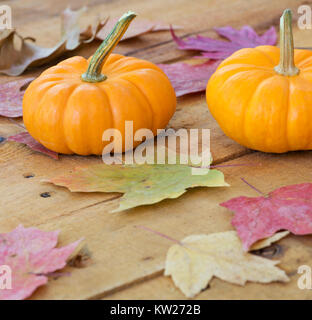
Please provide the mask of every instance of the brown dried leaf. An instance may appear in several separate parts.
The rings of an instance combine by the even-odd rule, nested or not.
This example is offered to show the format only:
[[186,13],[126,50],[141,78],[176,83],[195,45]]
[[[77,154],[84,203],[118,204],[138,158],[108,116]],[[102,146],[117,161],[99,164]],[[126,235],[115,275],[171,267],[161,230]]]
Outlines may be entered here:
[[[131,24],[123,36],[121,40],[121,41],[130,39],[150,32],[164,31],[168,31],[170,30],[170,26],[160,22],[154,22],[142,19],[135,19]],[[109,19],[102,29],[97,33],[96,38],[100,40],[104,40],[107,36],[118,20],[118,18],[113,18],[115,19]],[[176,26],[171,26],[175,29],[179,29],[182,27]]]
[[[43,48],[34,44],[34,39],[29,37],[24,38],[17,33],[14,29],[10,30],[4,30],[0,32],[0,73],[12,76],[16,76],[22,74],[28,67],[39,66],[49,62],[67,51],[71,51],[79,47],[81,44],[90,42],[95,38],[96,34],[103,25],[99,21],[95,28],[89,27],[80,34],[79,20],[82,14],[86,11],[86,6],[77,10],[72,10],[68,7],[61,15],[61,39],[53,48]],[[19,39],[21,43],[20,48],[17,48],[16,43],[16,39]]]

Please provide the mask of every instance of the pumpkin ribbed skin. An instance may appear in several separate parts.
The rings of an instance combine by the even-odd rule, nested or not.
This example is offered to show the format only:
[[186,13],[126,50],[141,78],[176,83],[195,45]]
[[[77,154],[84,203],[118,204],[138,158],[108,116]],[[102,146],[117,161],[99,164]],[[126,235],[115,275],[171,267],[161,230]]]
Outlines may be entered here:
[[312,52],[307,50],[294,50],[294,57],[295,64],[300,70],[300,74],[293,76],[286,76],[275,73],[274,67],[279,64],[280,52],[279,48],[272,46],[260,46],[256,48],[241,49],[222,62],[207,84],[206,95],[208,107],[225,134],[240,144],[252,149],[267,152],[280,153],[295,150],[312,150]]
[[[93,154],[98,155],[102,154],[103,149],[109,142],[102,141],[103,132],[107,129],[114,128],[122,132],[123,146],[121,151],[116,144],[115,152],[126,151],[129,146],[125,145],[125,121],[133,121],[133,133],[142,128],[152,130],[155,136],[157,129],[165,128],[175,111],[176,105],[176,99],[174,90],[167,76],[155,65],[147,61],[115,54],[111,54],[106,61],[101,72],[108,77],[105,81],[94,83],[81,81],[81,75],[86,71],[89,61],[82,57],[73,57],[63,61],[57,65],[46,70],[35,80],[30,84],[25,93],[23,101],[23,118],[26,127],[31,136],[49,149],[59,153],[70,154],[88,155]],[[141,142],[134,142],[132,146],[136,146]]]

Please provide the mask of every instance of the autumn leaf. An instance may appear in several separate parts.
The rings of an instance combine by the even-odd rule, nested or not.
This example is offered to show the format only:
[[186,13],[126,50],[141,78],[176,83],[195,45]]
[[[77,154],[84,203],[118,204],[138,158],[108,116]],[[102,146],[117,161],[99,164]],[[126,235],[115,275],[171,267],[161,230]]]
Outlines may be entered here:
[[195,37],[190,37],[185,40],[183,40],[177,37],[171,28],[171,32],[174,39],[180,49],[191,50],[197,50],[202,51],[202,56],[217,61],[209,61],[202,64],[192,65],[180,62],[171,64],[160,64],[158,65],[166,74],[170,80],[175,90],[177,96],[180,96],[191,93],[204,91],[206,89],[207,83],[212,74],[214,73],[221,61],[237,50],[246,47],[255,47],[259,45],[268,44],[275,45],[277,37],[274,27],[271,28],[260,37],[250,26],[244,26],[241,30],[237,30],[230,27],[218,28],[214,29],[221,35],[231,41],[225,41],[208,38],[199,35]]
[[285,282],[289,280],[284,271],[275,266],[280,262],[266,259],[243,251],[241,242],[234,230],[206,235],[191,235],[182,240],[179,244],[175,244],[169,248],[167,255],[165,267],[165,275],[171,276],[176,286],[189,298],[193,297],[201,291],[206,288],[213,276],[217,277],[225,281],[240,285],[244,285],[248,281],[264,283],[269,283],[275,281],[280,281]]
[[215,170],[209,170],[202,175],[193,175],[191,166],[179,164],[174,165],[168,164],[144,164],[122,165],[112,165],[100,164],[77,169],[72,173],[47,180],[44,182],[49,182],[59,186],[67,187],[71,192],[114,192],[123,193],[119,206],[114,212],[120,211],[136,207],[142,205],[153,204],[167,198],[176,198],[182,195],[188,188],[200,186],[205,187],[217,187],[226,186],[222,172]]
[[271,236],[277,231],[282,230],[288,230],[294,234],[299,235],[312,234],[312,183],[295,184],[277,189],[265,196],[255,197],[247,197],[243,196],[237,197],[220,204],[222,206],[236,213],[231,222],[236,229],[239,236],[243,243],[243,248],[247,251],[250,246],[258,240]]
[[227,27],[215,28],[215,30],[220,36],[224,37],[230,41],[219,40],[199,35],[187,38],[184,40],[176,36],[173,30],[171,30],[173,39],[177,44],[179,49],[186,50],[200,50],[203,57],[217,60],[226,58],[236,51],[242,48],[253,48],[262,45],[276,45],[277,35],[275,29],[273,26],[260,36],[255,31],[251,26],[244,26],[239,30],[238,30],[228,26]]
[[23,114],[22,103],[24,92],[28,85],[34,78],[26,78],[18,80],[8,82],[6,83],[0,84],[0,116],[9,117],[13,118],[16,117],[21,117]]
[[[118,19],[106,19],[102,21],[98,21],[95,25],[89,25],[85,30],[81,30],[79,26],[79,20],[87,8],[83,7],[77,10],[72,10],[68,7],[61,13],[61,39],[53,48],[45,48],[35,45],[33,37],[22,37],[13,29],[0,31],[0,73],[14,76],[22,74],[28,67],[40,66],[49,62],[66,52],[74,50],[80,46],[91,42],[95,39],[104,40],[114,26]],[[159,22],[153,22],[145,20],[137,20],[132,23],[123,37],[122,41],[150,32],[170,30],[170,26]],[[22,43],[19,49],[16,45],[16,38]],[[178,26],[172,26],[176,29],[181,28]]]
[[[135,19],[131,24],[123,36],[121,40],[122,41],[130,39],[147,33],[152,32],[165,31],[170,30],[170,26],[162,23],[160,22],[154,22],[142,19]],[[113,19],[109,19],[106,23],[97,34],[96,38],[100,40],[104,40],[113,28],[116,23],[117,23],[118,19],[119,18],[115,18]],[[176,26],[171,27],[175,29],[179,29],[182,27]]]
[[[47,283],[48,279],[46,275],[57,270],[61,269],[66,265],[66,261],[74,251],[81,240],[75,242],[60,248],[56,248],[59,231],[46,232],[33,228],[25,228],[21,225],[14,230],[8,233],[4,233],[0,234],[0,266],[8,266],[11,270],[11,274],[12,280],[10,284],[12,289],[0,289],[0,300],[17,300],[24,299],[30,296],[38,287]],[[4,277],[10,276],[6,273],[0,276]]]
[[[13,29],[5,29],[0,32],[0,73],[12,76],[16,76],[22,74],[28,67],[39,66],[49,62],[59,56],[68,51],[71,51],[79,47],[81,44],[91,42],[94,38],[102,25],[99,21],[97,27],[81,31],[79,25],[79,20],[81,16],[87,9],[84,7],[76,11],[72,10],[68,7],[61,15],[61,20],[62,24],[61,31],[61,39],[53,48],[44,48],[34,44],[34,39],[30,37],[23,38]],[[21,44],[18,49],[16,45],[16,39],[20,40]],[[94,32],[90,32],[90,30],[94,30]]]
[[35,140],[28,132],[21,132],[21,133],[8,137],[7,141],[13,141],[25,144],[33,150],[47,155],[52,158],[58,160],[58,154],[55,152],[48,149]]
[[272,236],[258,241],[251,246],[249,250],[249,251],[253,251],[263,249],[261,248],[269,247],[272,243],[276,242],[281,239],[287,236],[290,232],[288,231],[280,231],[282,232],[278,232]]
[[175,91],[177,97],[187,94],[192,93],[203,91],[206,89],[207,83],[212,74],[213,74],[219,65],[220,61],[214,62],[208,62],[201,64],[191,65],[186,63],[180,62],[169,64],[157,64],[166,74],[174,87]]

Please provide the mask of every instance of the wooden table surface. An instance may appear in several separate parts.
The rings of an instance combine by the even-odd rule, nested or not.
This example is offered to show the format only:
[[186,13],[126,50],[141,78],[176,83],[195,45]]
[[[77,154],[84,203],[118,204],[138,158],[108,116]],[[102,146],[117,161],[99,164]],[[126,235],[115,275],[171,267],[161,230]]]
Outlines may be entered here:
[[[231,223],[232,213],[217,204],[238,195],[257,196],[255,192],[240,180],[242,176],[265,193],[284,185],[312,181],[312,152],[296,152],[280,155],[266,154],[249,150],[237,144],[224,135],[208,111],[203,93],[179,98],[176,113],[168,126],[175,128],[211,128],[211,147],[215,163],[230,164],[250,163],[254,166],[221,168],[231,188],[198,188],[190,190],[179,198],[114,214],[107,212],[119,204],[115,194],[91,193],[71,193],[67,189],[42,183],[42,179],[65,173],[82,164],[101,163],[101,157],[62,156],[56,161],[14,142],[5,141],[0,144],[0,232],[9,232],[20,223],[27,227],[34,226],[43,230],[61,230],[59,245],[64,245],[83,237],[92,256],[85,268],[69,267],[64,269],[72,275],[49,280],[48,284],[38,289],[31,298],[40,299],[184,299],[183,295],[174,285],[171,279],[163,276],[164,263],[167,250],[172,245],[168,240],[134,227],[140,224],[181,240],[188,235],[218,232],[232,229]],[[129,9],[136,11],[141,18],[181,25],[185,28],[177,32],[180,36],[198,34],[216,37],[212,27],[229,25],[235,27],[249,24],[261,32],[272,25],[278,26],[280,14],[289,6],[296,14],[299,4],[312,4],[311,0],[156,0],[90,0],[86,21],[90,21],[99,15],[103,18],[107,16],[117,17]],[[312,266],[312,236],[289,236],[278,243],[269,258],[281,260],[281,266],[292,280],[288,283],[278,283],[266,284],[248,283],[243,287],[233,285],[215,278],[211,282],[210,286],[195,298],[202,299],[312,299],[312,290],[299,290],[297,284],[297,268],[304,264]],[[13,13],[13,25],[21,34],[35,37],[40,45],[53,46],[59,38],[59,14],[69,4],[75,9],[85,4],[83,0],[17,0],[2,2],[11,5]],[[146,59],[156,63],[167,63],[187,59],[195,53],[179,51],[172,40],[169,31],[145,35],[122,43],[116,48],[116,52]],[[301,31],[294,25],[295,46],[312,46],[311,30]],[[7,119],[0,117],[0,136],[6,137],[23,130]],[[73,54],[88,56],[93,53],[99,42],[77,51]],[[45,68],[39,68],[25,73],[22,77],[37,75]],[[5,82],[16,78],[11,77],[1,76],[0,81]],[[49,192],[52,197],[44,198],[39,196],[44,192]],[[24,178],[31,173],[34,178]]]

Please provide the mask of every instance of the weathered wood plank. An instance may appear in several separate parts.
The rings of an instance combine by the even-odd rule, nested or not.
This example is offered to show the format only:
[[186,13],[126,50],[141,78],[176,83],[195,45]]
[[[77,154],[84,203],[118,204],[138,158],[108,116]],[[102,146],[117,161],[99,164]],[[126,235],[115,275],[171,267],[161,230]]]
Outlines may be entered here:
[[[195,297],[195,299],[206,300],[220,300],[224,299],[245,300],[252,299],[259,300],[304,299],[312,300],[312,295],[311,290],[303,290],[298,288],[297,282],[300,276],[297,272],[299,265],[311,265],[311,256],[312,252],[311,243],[311,237],[303,237],[289,236],[277,243],[279,244],[271,247],[273,252],[277,252],[272,258],[281,261],[279,267],[283,268],[292,280],[288,284],[282,283],[261,284],[255,283],[248,283],[244,286],[240,286],[231,284],[216,278],[211,281],[208,288]],[[174,299],[185,299],[185,297],[179,289],[174,284],[171,278],[161,275],[132,285],[124,289],[107,296],[103,299],[115,299],[119,300],[126,299],[142,300],[149,299],[161,300]],[[268,257],[269,250],[262,254],[264,257]]]
[[[177,200],[167,200],[153,206],[147,206],[115,214],[108,213],[109,209],[117,206],[116,194],[73,194],[65,189],[39,183],[41,179],[72,170],[76,166],[99,162],[99,157],[61,156],[61,161],[55,161],[12,142],[0,143],[1,210],[0,215],[0,232],[9,231],[21,222],[26,226],[36,226],[45,230],[61,229],[60,245],[83,237],[93,255],[89,266],[81,269],[66,267],[73,275],[50,281],[48,286],[40,288],[33,297],[37,299],[88,298],[103,297],[148,278],[159,276],[162,271],[166,251],[171,244],[164,239],[135,228],[136,225],[145,225],[179,239],[193,233],[209,233],[231,229],[230,221],[232,214],[217,204],[239,194],[254,195],[253,191],[239,181],[242,173],[246,179],[265,192],[281,185],[311,180],[311,152],[306,152],[277,156],[254,153],[237,159],[230,163],[249,163],[259,165],[255,167],[231,168],[223,169],[232,187],[219,189],[202,189],[192,190]],[[211,27],[229,25],[237,27],[249,23],[260,31],[277,22],[284,7],[296,8],[307,1],[289,0],[254,0],[252,4],[249,0],[215,0],[190,2],[186,0],[174,1],[106,1],[92,0],[90,4],[90,11],[84,22],[100,13],[118,16],[131,7],[143,18],[184,25],[184,30],[178,31],[178,35],[200,33],[215,37]],[[70,3],[77,9],[83,1],[53,1],[24,0],[9,2],[13,9],[13,23],[23,35],[32,35],[38,38],[38,44],[49,46],[55,44],[59,38],[59,12]],[[169,125],[174,128],[210,128],[212,136],[212,152],[217,163],[244,155],[249,151],[224,136],[220,129],[209,113],[203,95],[197,94],[179,99],[178,109]],[[172,61],[190,56],[175,48],[168,32],[147,35],[121,44],[116,51],[159,62]],[[291,273],[300,264],[311,264],[310,254],[311,237],[297,237],[283,240],[282,244],[287,248],[282,266]],[[232,286],[218,280],[213,280],[213,291],[202,292],[203,298],[222,298],[226,289],[235,291],[234,297],[248,297],[260,289],[263,297],[278,296],[279,285],[262,285],[250,284],[245,288],[236,289]],[[173,286],[170,279],[160,277],[143,285],[142,294],[137,291],[142,285],[136,286],[110,297],[150,298],[158,296],[182,298],[175,288],[172,296],[164,286]],[[22,129],[2,118],[0,122],[0,136],[8,136]],[[295,45],[312,45],[306,33],[295,28]],[[290,297],[296,296],[295,287],[296,277],[293,273],[291,283],[281,288]],[[93,52],[97,44],[75,52],[87,57]],[[40,68],[26,72],[26,76],[39,74],[44,68]],[[49,191],[52,195],[48,198],[40,198],[40,193]],[[0,83],[14,79],[1,76]],[[24,178],[28,173],[35,173],[35,178]],[[304,292],[297,295],[304,298],[309,294]],[[155,287],[155,296],[148,290]],[[298,251],[289,255],[297,245]],[[272,286],[272,296],[267,295]]]
[[[143,225],[171,236],[176,239],[181,239],[188,235],[195,234],[219,232],[232,229],[230,222],[233,214],[218,204],[238,195],[256,196],[255,192],[239,179],[243,177],[265,193],[284,185],[311,181],[312,171],[311,152],[296,152],[283,155],[273,155],[257,153],[247,155],[226,164],[234,164],[248,163],[252,166],[222,168],[227,180],[232,187],[218,188],[202,188],[191,190],[177,200],[166,200],[156,205],[137,208],[129,211],[109,215],[108,210],[117,206],[117,200],[100,204],[74,212],[69,215],[64,215],[40,225],[30,221],[26,225],[35,225],[46,230],[61,229],[61,244],[65,244],[78,238],[83,237],[93,255],[93,264],[87,268],[75,270],[69,267],[65,270],[72,272],[72,276],[61,278],[38,290],[33,298],[90,298],[107,296],[111,293],[159,274],[163,268],[167,250],[172,244],[167,240],[144,230],[136,228],[137,225]],[[312,265],[311,254],[312,236],[288,238],[283,245],[288,248],[285,252],[291,251],[299,255],[286,255],[279,258],[283,261],[282,267],[289,273],[291,281],[279,287],[283,292],[283,297],[292,295],[296,279],[295,272],[296,268],[303,263]],[[1,221],[1,228],[8,230],[12,228],[8,218]],[[213,281],[214,286],[222,285],[218,293],[225,284],[218,281]],[[308,293],[298,291],[298,296],[302,297]],[[264,293],[270,291],[268,287]],[[71,290],[74,285],[76,290]]]
[[[95,204],[102,201],[117,197],[113,194],[105,195],[99,193],[85,194],[78,195],[69,193],[62,189],[55,192],[53,187],[49,185],[42,185],[40,182],[41,179],[52,177],[69,171],[76,167],[94,163],[101,163],[101,157],[60,156],[59,162],[44,155],[32,151],[26,146],[10,141],[5,141],[0,144],[0,177],[6,182],[0,185],[2,213],[0,213],[0,221],[6,220],[7,214],[10,214],[10,221],[24,223],[31,220],[41,223],[47,220],[60,215],[69,214],[74,210]],[[251,152],[251,151],[237,144],[224,135],[210,114],[205,101],[204,95],[194,95],[191,97],[187,97],[179,99],[179,103],[178,110],[168,126],[177,130],[181,128],[209,128],[211,131],[211,148],[215,163],[219,163],[225,160],[232,159],[238,156]],[[6,124],[0,127],[0,136],[7,137],[12,134],[22,131],[22,129],[7,119],[1,120]],[[51,198],[41,198],[40,194],[44,192],[51,192]],[[29,179],[23,178],[29,173],[33,173],[36,177]],[[15,210],[21,207],[30,212],[25,215],[25,211]]]

